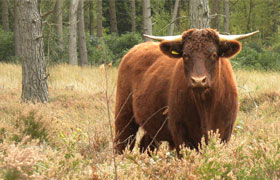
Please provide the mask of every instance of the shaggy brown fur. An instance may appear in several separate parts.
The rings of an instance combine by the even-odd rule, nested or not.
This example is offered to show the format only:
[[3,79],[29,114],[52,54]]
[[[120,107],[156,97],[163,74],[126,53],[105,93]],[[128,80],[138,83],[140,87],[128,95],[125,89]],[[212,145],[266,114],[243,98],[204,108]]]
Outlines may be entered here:
[[[179,156],[179,146],[184,144],[189,147],[197,149],[203,135],[208,142],[208,131],[212,130],[219,131],[221,139],[225,141],[229,140],[232,132],[238,109],[238,98],[236,85],[232,70],[231,64],[227,58],[234,56],[241,50],[241,44],[237,41],[220,42],[216,31],[209,29],[197,30],[199,29],[191,29],[184,32],[182,36],[182,41],[164,41],[160,43],[148,42],[140,44],[131,49],[124,57],[120,65],[118,77],[115,113],[115,137],[116,149],[120,154],[129,143],[131,149],[134,147],[135,137],[139,127],[143,127],[146,133],[140,143],[141,150],[145,151],[150,144],[152,149],[157,146],[155,142],[168,141],[171,147],[175,147]],[[168,107],[168,114],[166,110]]]

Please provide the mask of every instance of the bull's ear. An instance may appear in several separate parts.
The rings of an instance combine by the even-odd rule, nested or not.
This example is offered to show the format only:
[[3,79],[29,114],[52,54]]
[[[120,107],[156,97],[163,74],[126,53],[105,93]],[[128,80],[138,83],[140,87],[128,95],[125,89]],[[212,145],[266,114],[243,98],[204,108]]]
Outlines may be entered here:
[[183,46],[181,41],[162,41],[160,44],[160,48],[162,52],[170,57],[174,58],[178,58],[182,57],[182,48]]
[[229,58],[236,55],[240,52],[242,46],[241,43],[235,40],[229,40],[231,41],[220,42],[219,47],[219,55],[220,57],[224,57]]

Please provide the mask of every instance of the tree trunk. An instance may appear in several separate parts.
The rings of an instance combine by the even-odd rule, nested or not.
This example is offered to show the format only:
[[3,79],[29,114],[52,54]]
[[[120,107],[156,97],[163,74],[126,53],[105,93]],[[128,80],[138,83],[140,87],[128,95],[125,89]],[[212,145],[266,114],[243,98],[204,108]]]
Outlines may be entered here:
[[115,5],[115,0],[109,0],[110,16],[110,22],[111,32],[114,33],[118,33],[117,24],[116,12]]
[[187,1],[189,0],[182,0],[181,3],[181,7],[182,11],[187,11],[188,2],[187,4]]
[[60,50],[61,51],[65,50],[64,49],[63,40],[63,27],[62,10],[62,1],[64,0],[57,0],[55,6],[55,10],[54,14],[56,27],[57,30],[58,42]]
[[220,30],[219,25],[220,27],[220,0],[212,0],[212,13],[214,16],[214,17],[211,22],[212,26],[213,29],[217,29],[218,31]]
[[169,31],[169,35],[172,36],[174,32],[174,27],[176,18],[178,13],[179,1],[180,0],[176,0],[175,3],[172,17]]
[[230,13],[229,0],[224,0],[224,23],[223,25],[224,29],[223,27],[224,32],[229,33],[229,29],[230,17]]
[[102,0],[97,0],[97,37],[102,37],[102,28],[103,30],[102,21]]
[[221,10],[220,5],[221,1],[219,0],[217,0],[217,9],[216,10],[217,16],[215,17],[216,21],[216,28],[219,32],[220,30],[220,18]]
[[279,15],[280,3],[277,3],[280,1],[276,0],[273,0],[272,4],[273,6],[272,15],[271,13],[272,19],[272,32],[277,33],[278,33],[278,27],[280,23],[279,22],[279,17],[280,17]]
[[76,40],[77,28],[77,9],[79,2],[79,0],[73,0],[70,2],[69,15],[69,64],[74,65],[78,65],[77,50]]
[[130,4],[131,14],[131,30],[132,32],[136,32],[136,11],[135,4],[135,0],[130,0]]
[[37,6],[37,0],[15,0],[20,10],[18,14],[18,23],[20,38],[19,37],[20,51],[20,56],[22,63],[22,93],[21,97],[23,102],[28,102],[30,101],[34,103],[39,102],[45,103],[49,101],[46,69],[46,64],[44,56],[43,40],[42,33],[42,26],[41,17],[38,11]]
[[9,31],[9,1],[7,0],[3,0],[1,1],[2,3],[2,27],[4,31]]
[[208,0],[191,0],[189,1],[190,5],[190,27],[193,28],[199,28],[197,29],[208,28],[209,26],[209,7]]
[[[143,33],[145,34],[152,35],[152,28],[151,13],[150,0],[142,0],[143,14]],[[152,41],[148,38],[145,38],[144,36],[144,41]]]
[[95,37],[94,36],[94,17],[93,8],[93,4],[94,0],[90,0],[89,3],[89,22],[90,20],[89,25],[89,29],[91,38]]
[[177,14],[175,22],[177,29],[178,31],[180,29],[180,25],[181,21],[180,17],[181,15],[180,14],[180,10],[182,6],[182,4],[181,0],[179,0],[178,11],[177,9]]
[[19,32],[19,25],[18,21],[20,16],[19,12],[20,13],[19,5],[18,4],[19,0],[17,1],[15,0],[14,3],[14,41],[15,55],[17,58],[20,54],[20,46],[19,41],[20,37]]
[[88,64],[87,52],[86,43],[85,34],[84,17],[83,0],[79,0],[78,13],[77,12],[78,22],[78,38],[79,48],[80,60],[81,66],[87,66]]
[[172,13],[173,7],[172,9],[173,4],[172,0],[168,0],[169,8],[169,13],[171,17]]
[[253,9],[254,3],[253,5],[253,0],[250,0],[249,9],[248,19],[247,24],[247,31],[250,31],[251,27],[250,29],[251,20],[251,16]]

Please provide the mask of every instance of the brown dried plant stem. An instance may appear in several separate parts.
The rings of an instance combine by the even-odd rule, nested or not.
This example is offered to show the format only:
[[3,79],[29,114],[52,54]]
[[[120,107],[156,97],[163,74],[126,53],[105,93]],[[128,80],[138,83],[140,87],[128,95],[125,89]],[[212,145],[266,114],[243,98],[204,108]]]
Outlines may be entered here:
[[116,154],[114,146],[114,139],[112,125],[111,121],[110,108],[110,99],[108,95],[108,73],[107,71],[108,69],[106,65],[107,63],[107,53],[106,53],[104,40],[105,39],[101,38],[103,50],[104,56],[105,57],[104,59],[105,71],[104,69],[105,75],[105,91],[107,111],[108,118],[110,130],[111,141],[113,145],[112,149],[113,159],[114,168],[115,174],[115,180],[119,179],[118,178],[117,171]]
[[253,97],[252,96],[250,90],[242,86],[237,86],[240,88],[244,90],[245,90],[246,94],[247,92],[249,96],[252,100],[254,104],[255,108],[255,112],[254,119],[257,120],[258,107],[257,103]]

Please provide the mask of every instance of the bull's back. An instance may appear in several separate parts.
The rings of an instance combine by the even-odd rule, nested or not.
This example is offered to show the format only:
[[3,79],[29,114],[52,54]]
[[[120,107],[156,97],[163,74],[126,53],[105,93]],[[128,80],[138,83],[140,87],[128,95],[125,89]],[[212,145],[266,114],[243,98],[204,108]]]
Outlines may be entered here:
[[[145,42],[147,43],[142,43],[133,47],[123,58],[120,64],[119,69],[119,76],[118,80],[126,79],[126,81],[130,79],[131,81],[133,78],[133,81],[138,80],[142,77],[147,70],[158,58],[161,54],[157,43],[149,42]],[[123,77],[121,76],[127,76],[127,78]]]
[[123,90],[124,89],[129,89],[129,91],[133,91],[148,88],[147,85],[156,77],[166,74],[166,76],[161,78],[165,82],[169,76],[167,75],[165,71],[169,71],[172,67],[172,61],[168,63],[169,58],[162,53],[159,48],[159,44],[152,42],[145,42],[147,43],[142,43],[133,47],[123,58],[121,62],[119,67],[118,80],[118,85],[117,89]]

